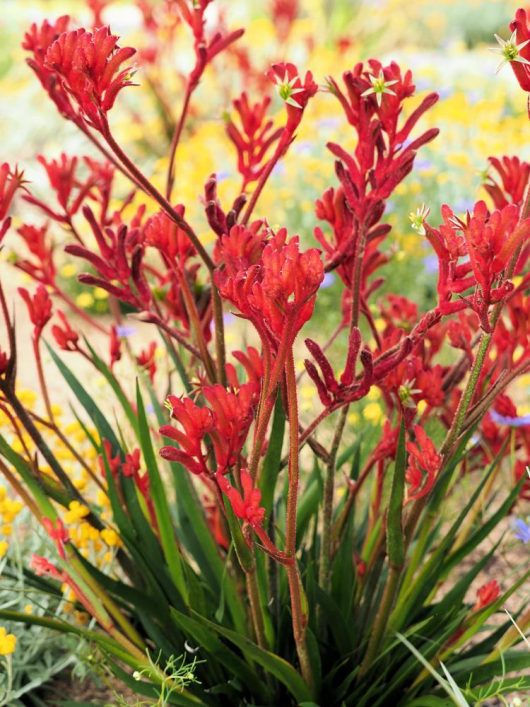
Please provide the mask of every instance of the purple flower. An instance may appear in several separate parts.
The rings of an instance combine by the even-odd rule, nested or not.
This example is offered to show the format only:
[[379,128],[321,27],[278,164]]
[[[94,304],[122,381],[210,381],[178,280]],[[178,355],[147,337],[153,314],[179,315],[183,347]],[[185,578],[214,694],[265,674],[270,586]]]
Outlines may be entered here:
[[336,278],[335,277],[332,273],[325,273],[324,277],[320,286],[321,289],[324,289],[330,287],[334,282]]
[[518,518],[513,521],[514,529],[514,537],[526,544],[530,543],[530,525],[522,519]]
[[490,411],[491,418],[494,422],[498,424],[505,425],[513,427],[521,427],[530,426],[530,415],[515,417],[505,416],[500,414],[494,410]]
[[136,333],[136,329],[134,327],[125,325],[118,325],[116,328],[116,332],[119,337],[124,338],[128,338],[132,336]]

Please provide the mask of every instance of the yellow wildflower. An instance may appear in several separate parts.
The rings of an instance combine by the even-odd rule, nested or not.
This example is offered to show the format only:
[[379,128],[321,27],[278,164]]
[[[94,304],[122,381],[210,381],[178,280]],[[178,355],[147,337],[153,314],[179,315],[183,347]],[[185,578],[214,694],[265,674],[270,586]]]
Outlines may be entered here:
[[78,501],[72,501],[69,505],[69,511],[65,514],[64,518],[64,522],[69,524],[78,522],[89,514],[89,509]]
[[12,634],[8,634],[4,627],[0,627],[0,656],[6,656],[12,654],[15,650],[17,641],[16,636]]

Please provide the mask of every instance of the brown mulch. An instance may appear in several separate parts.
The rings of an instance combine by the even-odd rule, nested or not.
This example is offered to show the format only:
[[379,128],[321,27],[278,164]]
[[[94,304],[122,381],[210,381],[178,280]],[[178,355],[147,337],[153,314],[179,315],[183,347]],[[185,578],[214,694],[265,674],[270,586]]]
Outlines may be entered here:
[[118,704],[117,697],[121,698],[120,704],[135,705],[139,702],[143,705],[150,704],[147,698],[136,695],[120,682],[112,678],[105,678],[105,684],[90,677],[83,680],[76,679],[70,672],[65,672],[56,677],[53,681],[45,685],[41,697],[49,707],[59,707],[62,702],[69,701],[83,703],[100,707],[114,707]]

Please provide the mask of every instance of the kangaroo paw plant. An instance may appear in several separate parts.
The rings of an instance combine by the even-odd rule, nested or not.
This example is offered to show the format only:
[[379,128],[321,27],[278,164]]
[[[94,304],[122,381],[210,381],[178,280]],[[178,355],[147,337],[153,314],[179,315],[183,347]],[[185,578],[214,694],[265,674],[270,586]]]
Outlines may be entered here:
[[[0,470],[13,494],[30,510],[49,539],[47,555],[27,558],[26,584],[49,598],[29,615],[1,609],[0,616],[14,633],[17,621],[83,637],[118,678],[142,698],[169,705],[338,705],[352,706],[474,704],[479,696],[530,690],[530,655],[522,637],[530,622],[522,591],[530,571],[488,577],[515,505],[529,497],[530,432],[517,410],[514,381],[530,371],[530,166],[517,156],[492,157],[484,198],[463,214],[444,204],[439,216],[423,206],[409,216],[420,249],[430,247],[438,263],[436,290],[427,308],[387,288],[384,281],[396,255],[395,235],[385,218],[397,188],[414,169],[417,153],[439,133],[421,126],[438,97],[435,92],[416,99],[412,72],[371,58],[318,85],[312,73],[285,61],[257,71],[244,47],[243,29],[229,30],[213,0],[169,0],[160,4],[140,2],[146,44],[137,54],[101,22],[105,2],[92,2],[93,26],[79,29],[68,16],[31,25],[23,40],[28,64],[62,118],[77,128],[91,155],[37,156],[49,182],[48,199],[32,187],[16,165],[0,167],[0,236],[11,256],[0,269],[0,310],[4,321],[0,346]],[[303,122],[334,104],[342,113],[341,141],[326,144],[337,175],[314,205],[314,228],[293,236],[262,203],[281,177],[284,162],[297,159],[295,140]],[[213,173],[190,203],[181,203],[180,152],[203,107],[200,89],[209,74],[221,92],[222,65],[245,87],[225,119],[226,148],[233,151],[238,177],[227,185]],[[114,106],[145,85],[160,114],[164,175],[150,176],[152,161],[124,140],[111,118]],[[500,49],[524,91],[530,91],[530,24],[524,10],[519,10]],[[82,309],[60,275],[66,264],[81,268],[80,287],[109,303],[105,316]],[[187,32],[191,49],[187,70],[162,82],[172,45]],[[339,327],[329,331],[319,295],[333,273]],[[274,3],[281,51],[293,20],[289,3]],[[37,402],[28,404],[16,373],[34,365]],[[18,319],[13,316],[13,265],[35,284],[21,289]],[[378,400],[385,424],[363,413]],[[300,389],[312,396],[309,408],[300,406]],[[175,116],[175,81],[181,108]]]

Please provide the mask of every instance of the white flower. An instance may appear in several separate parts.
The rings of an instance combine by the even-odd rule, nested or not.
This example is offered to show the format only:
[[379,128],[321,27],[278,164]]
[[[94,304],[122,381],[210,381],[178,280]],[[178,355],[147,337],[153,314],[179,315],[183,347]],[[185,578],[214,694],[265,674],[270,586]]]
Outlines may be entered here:
[[503,59],[497,68],[497,72],[507,63],[518,62],[530,65],[530,61],[524,58],[520,54],[520,50],[526,46],[530,41],[530,39],[518,44],[516,42],[516,31],[514,31],[508,40],[504,40],[498,35],[494,33],[494,36],[500,46],[501,47],[493,47],[491,50],[502,55]]
[[381,68],[378,75],[368,75],[372,86],[366,90],[360,95],[363,97],[371,94],[375,94],[378,106],[381,106],[383,94],[397,95],[392,89],[388,88],[398,82],[398,80],[385,81],[384,75]]
[[415,212],[409,212],[409,221],[410,219],[412,229],[422,236],[426,234],[424,223],[427,217],[431,210],[423,204],[421,207],[417,208]]
[[288,75],[286,71],[283,80],[276,76],[275,81],[278,88],[278,92],[280,96],[286,103],[300,109],[304,107],[291,96],[304,91],[304,87],[294,88],[295,83],[300,80],[298,74],[290,80],[288,80]]

